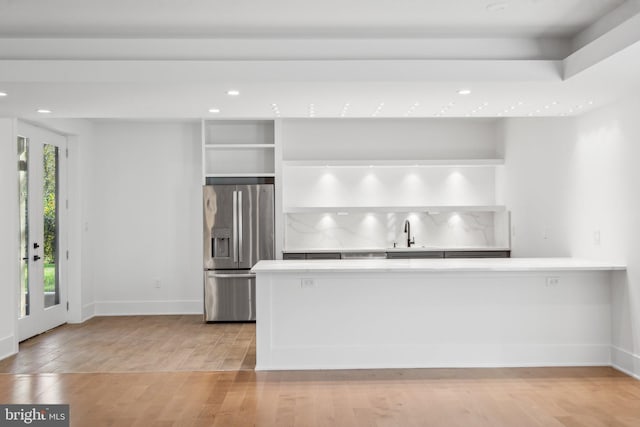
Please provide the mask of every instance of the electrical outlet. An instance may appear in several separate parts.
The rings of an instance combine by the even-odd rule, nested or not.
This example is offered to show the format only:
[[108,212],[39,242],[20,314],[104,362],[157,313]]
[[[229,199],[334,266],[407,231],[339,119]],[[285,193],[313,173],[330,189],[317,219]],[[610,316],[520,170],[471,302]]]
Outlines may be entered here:
[[155,279],[154,282],[154,287],[157,289],[161,288],[161,280],[159,279]]
[[554,287],[558,286],[560,282],[560,278],[558,277],[546,277],[546,286],[549,287]]
[[316,286],[315,281],[313,278],[302,278],[301,281],[301,288],[313,288]]
[[599,230],[597,230],[593,232],[593,241],[596,246],[599,246],[601,243],[601,234]]

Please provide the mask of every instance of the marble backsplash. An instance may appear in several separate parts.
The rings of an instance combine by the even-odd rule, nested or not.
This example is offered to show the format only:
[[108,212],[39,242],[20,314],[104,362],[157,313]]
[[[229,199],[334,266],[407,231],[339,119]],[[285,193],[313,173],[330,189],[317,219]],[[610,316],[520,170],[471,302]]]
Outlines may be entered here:
[[415,247],[508,247],[508,212],[453,212],[431,213],[426,212],[412,213],[356,213],[352,212],[347,215],[335,213],[291,213],[285,215],[285,250],[320,249],[369,249],[393,247],[394,242],[400,247],[406,247],[406,233],[404,233],[404,220],[409,219],[411,226],[411,234],[415,239]]

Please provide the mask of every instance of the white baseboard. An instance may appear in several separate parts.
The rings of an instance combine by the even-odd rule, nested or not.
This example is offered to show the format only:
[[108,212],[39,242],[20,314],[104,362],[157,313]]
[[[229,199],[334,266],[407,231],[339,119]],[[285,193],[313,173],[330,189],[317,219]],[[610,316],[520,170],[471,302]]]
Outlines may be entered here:
[[203,302],[200,300],[170,300],[166,301],[99,301],[94,303],[94,316],[142,315],[163,315],[186,314],[203,314]]
[[616,346],[611,346],[611,366],[635,378],[640,380],[640,355],[633,354],[632,352],[625,350]]
[[90,319],[95,316],[95,305],[94,303],[90,303],[82,306],[81,321],[84,322]]
[[[610,348],[608,344],[596,345],[516,344],[484,345],[475,343],[459,344],[398,345],[392,344],[377,346],[330,345],[322,346],[266,346],[257,356],[256,370],[314,370],[337,369],[405,369],[428,368],[493,368],[516,367],[557,367],[580,366],[610,366]],[[261,345],[259,328],[257,345]]]
[[0,339],[0,360],[4,359],[13,355],[17,353],[17,349],[16,340],[14,335],[11,335]]

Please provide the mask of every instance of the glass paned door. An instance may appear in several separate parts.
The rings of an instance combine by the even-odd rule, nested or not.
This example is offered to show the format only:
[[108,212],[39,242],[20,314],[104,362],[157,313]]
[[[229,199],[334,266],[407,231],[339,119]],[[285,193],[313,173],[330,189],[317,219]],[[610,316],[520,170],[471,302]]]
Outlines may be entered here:
[[28,228],[29,220],[28,197],[29,199],[28,184],[28,139],[23,137],[18,137],[18,164],[19,186],[20,232],[20,255],[21,259],[20,268],[20,303],[19,316],[22,318],[29,315],[29,250],[29,232]]
[[58,176],[59,164],[59,149],[57,146],[45,143],[43,147],[43,213],[44,233],[43,238],[44,284],[45,308],[60,304],[58,256],[58,236],[59,220],[58,216],[59,194],[59,181]]
[[66,148],[66,138],[52,132],[20,122],[18,126],[18,165],[20,208],[20,221],[21,273],[20,278],[19,337],[21,341],[66,322],[66,295],[64,283],[64,271],[60,255],[64,239],[64,212],[61,208],[61,198],[64,193],[64,157],[60,155]]

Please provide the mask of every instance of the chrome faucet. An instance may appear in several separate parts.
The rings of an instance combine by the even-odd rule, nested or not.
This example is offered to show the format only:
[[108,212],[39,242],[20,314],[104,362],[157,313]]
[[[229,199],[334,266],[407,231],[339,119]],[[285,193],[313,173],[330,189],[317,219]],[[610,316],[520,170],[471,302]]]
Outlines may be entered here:
[[412,244],[415,244],[415,237],[413,238],[411,238],[410,228],[410,223],[408,219],[404,221],[404,233],[407,233],[407,247],[410,248]]

